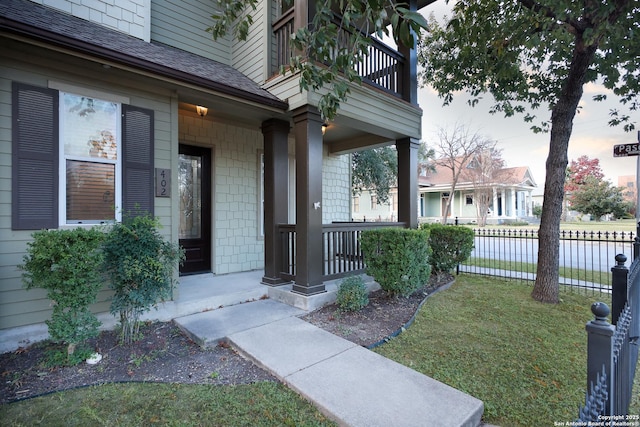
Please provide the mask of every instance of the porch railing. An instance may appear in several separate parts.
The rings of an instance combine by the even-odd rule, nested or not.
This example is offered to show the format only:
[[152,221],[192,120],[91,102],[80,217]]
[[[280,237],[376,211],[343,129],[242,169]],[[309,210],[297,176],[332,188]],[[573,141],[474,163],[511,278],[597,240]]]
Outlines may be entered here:
[[[359,239],[363,230],[385,227],[406,227],[406,223],[392,222],[385,223],[379,222],[372,223],[352,222],[336,222],[323,225],[322,234],[323,280],[331,280],[353,274],[364,273],[365,265]],[[287,224],[282,224],[278,226],[282,250],[283,260],[280,277],[286,280],[295,280],[296,268],[296,234],[295,225]]]
[[[368,49],[368,53],[356,65],[356,70],[365,83],[374,86],[398,97],[402,97],[403,89],[403,76],[405,60],[402,54],[376,39],[372,39],[372,42]],[[294,21],[294,8],[285,12],[273,25],[275,52],[272,73],[279,72],[281,65],[287,67],[293,54],[290,43],[291,35],[295,32]],[[341,28],[338,35],[339,44],[346,45],[350,36],[356,28]],[[335,24],[340,24],[336,17]]]
[[638,358],[638,341],[640,337],[640,323],[638,319],[640,312],[640,258],[636,258],[631,265],[630,270],[625,267],[626,255],[616,255],[616,266],[611,269],[613,277],[611,324],[606,320],[611,311],[606,304],[600,302],[592,304],[592,309],[595,319],[586,324],[588,336],[587,373],[587,391],[584,405],[579,408],[579,425],[596,425],[605,421],[604,425],[616,425],[615,421],[620,421],[620,425],[636,425],[640,420],[637,414],[631,415],[637,418],[628,418],[634,380]]

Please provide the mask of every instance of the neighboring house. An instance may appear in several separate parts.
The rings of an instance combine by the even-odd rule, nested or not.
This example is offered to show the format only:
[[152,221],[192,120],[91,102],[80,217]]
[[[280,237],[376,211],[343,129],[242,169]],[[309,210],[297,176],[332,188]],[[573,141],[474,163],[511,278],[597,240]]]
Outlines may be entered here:
[[[453,223],[456,217],[460,223],[476,223],[478,215],[477,197],[489,197],[486,204],[488,208],[487,223],[492,224],[519,221],[529,221],[533,219],[533,197],[532,193],[537,186],[528,167],[503,168],[496,172],[492,180],[481,185],[469,178],[468,174],[462,173],[454,192],[447,223]],[[442,222],[447,201],[451,194],[452,170],[439,164],[433,172],[422,171],[418,179],[418,188],[416,193],[418,198],[418,214],[420,222]],[[353,197],[353,219],[360,221],[394,221],[397,214],[396,199],[396,189],[392,187],[388,203],[377,203],[375,197],[367,191]]]
[[[364,70],[364,85],[353,87],[349,98],[323,136],[317,93],[299,91],[299,75],[278,73],[280,66],[289,62],[288,36],[308,23],[315,10],[305,1],[260,0],[246,42],[226,38],[215,42],[207,32],[214,5],[210,0],[54,1],[4,0],[0,3],[0,148],[0,330],[42,322],[50,317],[50,302],[41,290],[24,291],[18,268],[34,230],[81,227],[121,220],[121,213],[140,208],[160,217],[163,236],[186,247],[187,260],[180,274],[208,272],[218,274],[264,269],[263,282],[274,286],[293,281],[293,291],[305,296],[324,292],[324,281],[330,277],[322,250],[327,224],[351,220],[350,153],[376,145],[396,144],[399,154],[398,220],[409,226],[417,226],[417,154],[421,133],[421,110],[417,104],[416,51],[402,46],[398,51],[376,44]],[[95,311],[108,311],[107,290],[102,290]],[[432,1],[410,1],[413,11]],[[294,250],[284,253],[283,243]],[[282,4],[294,5],[281,11]]]
[[499,169],[488,181],[481,184],[475,182],[464,170],[461,174],[453,194],[451,194],[451,184],[453,180],[453,175],[451,169],[437,164],[435,172],[426,174],[419,177],[420,209],[419,217],[426,222],[442,221],[444,215],[447,198],[453,197],[448,217],[452,220],[456,218],[462,223],[473,223],[477,221],[478,215],[478,197],[487,197],[487,224],[493,224],[518,221],[527,221],[533,218],[533,203],[532,192],[537,186],[528,167],[512,167]]

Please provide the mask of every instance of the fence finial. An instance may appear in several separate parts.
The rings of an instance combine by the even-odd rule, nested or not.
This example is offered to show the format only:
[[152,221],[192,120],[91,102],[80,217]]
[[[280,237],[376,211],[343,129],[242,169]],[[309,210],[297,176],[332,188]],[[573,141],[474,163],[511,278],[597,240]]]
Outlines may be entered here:
[[610,313],[610,310],[606,303],[600,302],[596,302],[591,305],[591,310],[595,317],[595,323],[603,324],[608,323],[607,318]]
[[616,262],[618,267],[624,266],[624,265],[627,260],[627,259],[626,255],[622,254],[617,254],[615,257]]

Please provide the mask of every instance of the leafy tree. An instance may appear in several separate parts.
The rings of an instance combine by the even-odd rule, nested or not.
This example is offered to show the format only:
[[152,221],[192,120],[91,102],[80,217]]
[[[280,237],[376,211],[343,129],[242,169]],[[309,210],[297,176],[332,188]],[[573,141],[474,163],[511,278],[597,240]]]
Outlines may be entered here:
[[[390,35],[388,23],[395,41],[398,45],[413,47],[422,29],[426,29],[426,20],[422,15],[407,8],[405,3],[388,0],[320,0],[315,2],[316,10],[312,22],[306,27],[298,29],[291,39],[292,51],[301,53],[292,57],[288,67],[283,67],[281,72],[298,73],[300,78],[300,89],[317,91],[322,88],[328,89],[320,98],[318,108],[323,117],[329,120],[334,118],[341,102],[346,100],[350,92],[349,83],[361,83],[362,79],[355,67],[368,55],[372,37],[382,38]],[[212,15],[213,25],[207,29],[216,40],[231,31],[234,38],[245,40],[253,19],[251,14],[256,11],[258,0],[213,0],[218,4],[219,13]],[[339,25],[334,22],[334,10],[341,10]],[[355,28],[355,31],[340,31],[347,28]]]
[[575,188],[569,196],[569,200],[571,208],[585,214],[590,214],[596,221],[600,221],[601,217],[608,214],[614,214],[618,219],[628,213],[631,207],[629,203],[624,200],[622,188],[613,186],[609,181],[605,181],[593,176],[586,176],[581,184]]
[[604,173],[603,173],[597,158],[591,159],[588,156],[584,155],[573,161],[572,159],[567,169],[567,177],[565,185],[565,192],[571,192],[576,190],[580,186],[584,184],[587,177],[592,176],[599,180],[604,179]]
[[[566,168],[568,163],[567,152],[574,118],[586,83],[601,82],[607,91],[615,95],[631,110],[637,110],[640,85],[640,8],[638,1],[626,0],[607,2],[592,0],[460,0],[455,3],[451,19],[443,27],[431,19],[428,35],[423,38],[418,59],[424,68],[421,77],[423,82],[432,86],[448,105],[456,92],[467,90],[471,96],[470,104],[475,106],[484,93],[491,93],[495,102],[491,110],[509,116],[522,112],[525,121],[532,122],[535,118],[533,112],[540,107],[549,107],[551,115],[543,117],[541,124],[532,126],[534,131],[550,130],[550,147],[546,167],[544,198],[540,229],[537,276],[532,296],[538,301],[557,303],[559,287],[559,232]],[[626,131],[634,128],[629,115],[614,110],[609,121],[610,125],[623,124]],[[594,98],[600,101],[607,96],[603,94]]]
[[533,208],[533,215],[538,218],[540,218],[542,214],[542,205],[536,203]]
[[[397,152],[393,146],[386,146],[378,148],[356,152],[352,156],[352,191],[354,196],[358,195],[364,190],[370,191],[382,203],[388,202],[390,189],[396,185],[398,168]],[[422,141],[418,151],[418,159],[419,169],[422,168],[428,171],[434,171],[433,160],[435,151]]]
[[456,124],[452,129],[448,130],[442,127],[438,129],[438,141],[434,143],[434,149],[437,156],[435,163],[450,170],[452,174],[452,179],[449,197],[443,214],[442,223],[446,224],[449,214],[454,192],[459,181],[470,160],[479,153],[485,150],[495,148],[495,141],[492,141],[481,135],[477,131],[473,131],[467,126]]
[[356,152],[352,156],[352,188],[354,196],[360,194],[363,190],[367,190],[374,194],[380,203],[386,203],[389,198],[389,191],[391,187],[395,185],[397,177],[397,152],[394,147],[388,146]]

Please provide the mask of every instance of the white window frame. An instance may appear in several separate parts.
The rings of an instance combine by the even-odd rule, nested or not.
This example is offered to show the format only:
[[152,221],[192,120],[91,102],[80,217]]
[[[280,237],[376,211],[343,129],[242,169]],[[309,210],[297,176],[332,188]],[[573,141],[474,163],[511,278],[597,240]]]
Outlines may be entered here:
[[[122,217],[122,105],[124,98],[104,93],[70,86],[62,84],[51,84],[48,86],[58,89],[60,93],[59,100],[59,133],[60,137],[59,152],[59,226],[95,225],[110,222],[110,220],[67,220],[66,184],[67,174],[67,160],[72,160],[115,165],[115,194],[114,199],[115,221],[120,222]],[[105,159],[65,154],[65,142],[63,137],[65,129],[64,112],[64,94],[86,97],[116,103],[116,116],[116,160]]]

